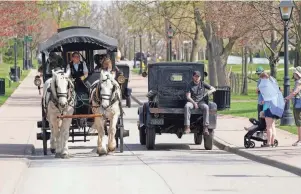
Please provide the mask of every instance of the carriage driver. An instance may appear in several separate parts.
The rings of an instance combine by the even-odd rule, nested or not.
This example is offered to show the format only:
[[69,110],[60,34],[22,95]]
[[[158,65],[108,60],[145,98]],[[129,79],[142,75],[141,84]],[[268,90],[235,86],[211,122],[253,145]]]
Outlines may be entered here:
[[202,110],[203,116],[203,131],[204,135],[209,135],[208,127],[209,125],[209,107],[205,102],[203,98],[205,94],[205,89],[211,90],[208,93],[208,94],[213,92],[217,90],[213,87],[205,83],[201,80],[201,75],[199,71],[194,71],[193,74],[193,79],[188,85],[186,91],[187,102],[184,109],[184,123],[185,127],[184,132],[185,134],[190,133],[190,123],[191,109],[196,109],[200,108]]
[[75,89],[76,93],[81,92],[87,92],[86,86],[84,85],[83,81],[88,75],[88,70],[86,64],[81,61],[80,60],[80,54],[77,52],[73,52],[72,55],[72,61],[67,65],[66,72],[68,74],[75,80]]

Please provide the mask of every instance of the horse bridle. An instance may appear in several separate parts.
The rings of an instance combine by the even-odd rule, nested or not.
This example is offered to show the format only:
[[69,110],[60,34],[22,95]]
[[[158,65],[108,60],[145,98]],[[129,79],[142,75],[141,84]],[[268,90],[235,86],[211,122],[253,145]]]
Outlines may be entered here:
[[113,83],[113,88],[111,93],[110,95],[106,94],[102,94],[100,93],[101,89],[101,84],[109,80],[109,81],[113,82],[112,81],[109,77],[109,75],[106,75],[107,78],[106,79],[102,79],[98,84],[97,88],[96,89],[96,100],[100,105],[100,101],[103,99],[105,100],[109,100],[111,101],[109,106],[105,108],[104,107],[102,108],[106,109],[111,106],[116,102],[116,98],[114,101],[114,99],[112,100],[113,95],[116,89],[116,87]]
[[[70,82],[67,77],[64,78],[66,78],[68,82],[67,91],[68,92],[64,93],[57,92],[57,88],[58,88],[57,84],[57,80],[54,81],[55,86],[54,84],[54,86],[56,94],[57,99],[59,99],[61,97],[66,97],[68,102],[69,103],[70,103],[72,99],[71,97],[72,95],[69,96],[68,94],[69,94],[71,86],[69,85],[71,85]],[[65,73],[64,72],[60,72],[61,75]],[[56,103],[57,105],[57,102]]]

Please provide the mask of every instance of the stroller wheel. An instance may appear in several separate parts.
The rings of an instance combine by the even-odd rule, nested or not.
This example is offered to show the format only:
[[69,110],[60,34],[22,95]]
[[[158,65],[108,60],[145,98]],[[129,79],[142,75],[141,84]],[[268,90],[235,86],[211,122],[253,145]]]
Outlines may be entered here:
[[274,141],[274,147],[277,147],[278,145],[278,140],[276,138]]
[[250,148],[254,148],[255,147],[255,143],[252,141],[250,141]]
[[250,148],[250,141],[245,141],[244,144],[245,148]]

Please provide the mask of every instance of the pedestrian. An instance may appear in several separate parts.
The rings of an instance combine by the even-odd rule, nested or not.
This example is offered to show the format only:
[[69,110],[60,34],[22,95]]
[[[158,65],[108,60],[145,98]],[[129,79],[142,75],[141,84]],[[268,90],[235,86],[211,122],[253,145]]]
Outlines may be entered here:
[[298,135],[298,139],[294,144],[293,142],[293,146],[301,146],[301,67],[299,66],[293,70],[293,77],[295,81],[295,85],[293,90],[285,99],[285,101],[287,101],[291,99],[293,99],[293,110],[295,123],[297,127]]
[[262,95],[263,99],[263,110],[266,123],[267,139],[267,143],[266,145],[262,145],[262,147],[274,147],[274,141],[276,138],[276,130],[275,123],[277,119],[281,118],[284,110],[284,100],[281,92],[278,85],[277,81],[269,75],[264,72],[260,74],[260,79],[259,90]]

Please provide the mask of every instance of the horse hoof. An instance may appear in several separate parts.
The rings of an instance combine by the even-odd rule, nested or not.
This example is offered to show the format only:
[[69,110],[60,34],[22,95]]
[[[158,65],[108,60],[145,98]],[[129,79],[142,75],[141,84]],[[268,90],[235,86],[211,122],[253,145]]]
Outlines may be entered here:
[[69,154],[61,154],[61,158],[64,159],[69,159],[70,158]]
[[108,152],[115,152],[116,148],[117,147],[112,148],[108,147]]
[[55,153],[55,158],[61,158],[61,154],[59,153]]
[[51,153],[54,154],[55,153],[55,149],[50,149]]
[[99,148],[101,149],[97,149],[97,153],[99,156],[106,155],[107,154],[107,150],[103,148]]

